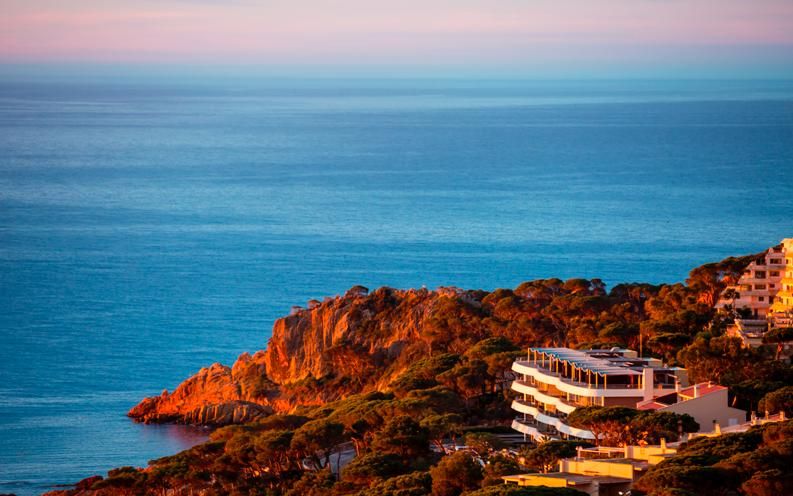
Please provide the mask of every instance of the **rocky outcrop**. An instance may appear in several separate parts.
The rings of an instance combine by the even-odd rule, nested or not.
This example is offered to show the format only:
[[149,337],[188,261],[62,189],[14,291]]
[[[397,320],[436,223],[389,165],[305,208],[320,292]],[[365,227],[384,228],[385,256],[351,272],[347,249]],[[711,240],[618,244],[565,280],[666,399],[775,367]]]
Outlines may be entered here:
[[388,288],[381,288],[369,295],[351,291],[343,297],[330,300],[316,307],[298,312],[275,322],[272,335],[263,358],[269,380],[282,385],[286,385],[310,378],[316,379],[329,376],[349,376],[365,374],[368,369],[380,368],[394,361],[406,346],[421,339],[420,330],[439,294],[423,290],[413,290],[401,291]]
[[160,423],[169,422],[206,425],[226,425],[232,423],[249,422],[271,414],[273,410],[266,404],[269,384],[266,380],[265,368],[261,363],[263,353],[252,356],[244,353],[231,368],[217,363],[201,370],[181,384],[171,394],[166,390],[159,396],[146,398],[129,411],[128,415],[135,420],[146,423]]
[[[600,343],[612,346],[616,337],[627,346],[637,346],[638,331],[644,320],[656,320],[659,326],[685,329],[678,338],[686,343],[710,318],[711,307],[701,301],[703,294],[719,294],[729,276],[740,271],[745,261],[731,258],[717,264],[708,264],[693,270],[686,286],[619,285],[608,295],[601,280],[572,279],[565,281],[550,279],[525,282],[513,290],[469,291],[447,287],[433,291],[381,288],[371,293],[361,285],[351,289],[343,296],[309,301],[307,308],[295,307],[289,316],[276,320],[266,351],[241,355],[231,368],[218,364],[202,369],[172,392],[145,399],[128,413],[132,418],[144,422],[177,422],[219,425],[256,419],[273,412],[287,412],[299,405],[318,405],[356,393],[388,389],[390,383],[415,361],[438,352],[462,354],[484,338],[502,336],[518,346],[553,346]],[[696,323],[680,321],[680,315],[703,315]],[[624,335],[613,335],[613,329],[625,329]],[[655,353],[666,353],[661,344]]]
[[[420,330],[433,305],[442,294],[425,290],[398,290],[382,288],[370,294],[363,287],[355,287],[342,297],[327,299],[321,303],[314,301],[305,309],[298,309],[289,316],[276,320],[266,351],[241,355],[231,368],[217,363],[200,371],[182,383],[171,394],[166,390],[159,396],[146,398],[127,413],[135,421],[157,423],[168,422],[218,425],[250,421],[276,411],[288,411],[298,404],[319,404],[353,392],[381,387],[396,370],[387,371],[408,345],[420,343]],[[358,378],[355,382],[308,394],[304,391],[307,381],[319,381],[335,377]]]
[[250,402],[242,401],[233,401],[219,404],[211,404],[203,405],[183,415],[181,419],[184,423],[200,425],[225,425],[251,422],[267,416],[273,413],[273,409],[269,407]]
[[[41,496],[70,496],[87,495],[95,493],[91,489],[94,484],[105,479],[99,475],[94,475],[84,479],[75,484],[73,489],[63,489],[46,492]],[[8,496],[6,495],[0,495],[1,496]]]

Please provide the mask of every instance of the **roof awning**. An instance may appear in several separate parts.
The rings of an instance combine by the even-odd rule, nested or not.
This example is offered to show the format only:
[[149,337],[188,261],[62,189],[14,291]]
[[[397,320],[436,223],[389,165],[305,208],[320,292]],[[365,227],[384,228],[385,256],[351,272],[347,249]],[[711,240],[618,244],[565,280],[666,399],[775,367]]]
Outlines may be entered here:
[[624,376],[639,376],[641,373],[624,366],[620,366],[607,359],[593,357],[582,351],[565,348],[530,348],[534,351],[560,361],[566,362],[574,367],[592,372],[604,376],[608,375],[613,376],[619,375]]

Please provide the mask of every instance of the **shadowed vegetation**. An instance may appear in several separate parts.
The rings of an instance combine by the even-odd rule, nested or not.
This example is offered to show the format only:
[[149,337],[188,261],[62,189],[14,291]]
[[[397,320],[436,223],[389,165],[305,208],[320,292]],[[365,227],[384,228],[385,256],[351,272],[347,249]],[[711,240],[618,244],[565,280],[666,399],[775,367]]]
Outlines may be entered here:
[[[686,285],[619,284],[609,291],[598,279],[544,279],[490,292],[444,288],[436,292],[355,288],[336,300],[312,303],[311,313],[331,304],[350,306],[345,318],[368,340],[381,340],[404,318],[414,323],[416,338],[395,343],[386,352],[363,342],[335,344],[324,352],[335,373],[283,384],[283,398],[296,400],[290,413],[270,416],[252,424],[227,426],[213,432],[209,441],[179,454],[152,461],[146,469],[122,468],[111,471],[105,479],[84,480],[80,489],[61,494],[278,495],[423,495],[530,496],[573,495],[570,489],[504,487],[499,477],[515,472],[552,470],[560,458],[573,455],[578,443],[552,442],[514,452],[506,451],[504,441],[481,427],[507,427],[513,415],[509,408],[510,364],[530,346],[629,347],[688,368],[693,380],[711,380],[731,387],[736,406],[790,410],[791,364],[775,359],[773,347],[749,351],[722,334],[728,319],[714,312],[712,303],[727,283],[735,280],[751,257],[729,259],[692,270]],[[785,439],[791,424],[731,437],[696,441],[646,475],[640,487],[652,494],[727,494],[731,491],[751,495],[780,494],[789,482],[790,441]],[[611,407],[578,409],[569,416],[570,423],[596,432],[604,444],[651,443],[676,438],[679,422],[686,433],[698,429],[691,417]],[[456,440],[463,441],[469,449],[444,456],[444,449]],[[244,380],[264,384],[267,380],[251,372]],[[665,485],[680,492],[660,492]],[[772,456],[788,461],[781,466]]]

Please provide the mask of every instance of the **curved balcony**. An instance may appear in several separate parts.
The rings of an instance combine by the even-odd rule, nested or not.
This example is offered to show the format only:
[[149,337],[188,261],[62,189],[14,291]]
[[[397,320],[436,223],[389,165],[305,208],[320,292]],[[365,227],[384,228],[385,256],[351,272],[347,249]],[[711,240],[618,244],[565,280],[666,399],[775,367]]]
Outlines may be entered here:
[[613,384],[605,386],[602,384],[596,385],[571,380],[547,369],[544,369],[535,362],[531,361],[515,361],[512,366],[512,371],[522,375],[529,376],[542,383],[554,386],[561,391],[579,396],[594,397],[643,397],[643,390],[637,386],[632,387],[620,384]]
[[540,432],[537,427],[530,422],[519,419],[514,419],[511,425],[512,429],[524,434],[532,437],[536,441],[542,442],[546,440],[551,435]]
[[540,391],[535,387],[530,385],[524,381],[518,380],[512,382],[511,389],[520,393],[530,395],[537,401],[548,405],[552,405],[561,412],[568,414],[575,410],[576,406],[572,405],[557,397],[546,394]]
[[538,422],[554,428],[559,432],[582,439],[593,440],[596,438],[591,431],[584,429],[577,428],[567,425],[558,418],[544,413],[535,407],[527,404],[520,400],[514,400],[511,406],[513,410],[532,416]]

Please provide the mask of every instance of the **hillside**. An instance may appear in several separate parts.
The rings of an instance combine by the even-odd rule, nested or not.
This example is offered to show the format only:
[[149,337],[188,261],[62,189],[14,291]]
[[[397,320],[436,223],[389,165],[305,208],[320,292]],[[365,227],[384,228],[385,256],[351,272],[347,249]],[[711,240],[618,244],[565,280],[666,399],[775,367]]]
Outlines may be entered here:
[[620,284],[607,292],[602,281],[578,279],[567,280],[549,279],[526,282],[513,289],[487,291],[452,288],[400,290],[384,287],[372,292],[358,285],[344,295],[313,302],[276,321],[266,351],[241,355],[232,367],[215,364],[198,372],[170,393],[145,399],[128,413],[133,419],[144,422],[174,422],[215,425],[247,422],[274,412],[288,412],[296,406],[321,404],[359,393],[389,390],[389,383],[417,360],[442,352],[460,355],[486,337],[503,337],[522,350],[528,346],[640,347],[674,362],[676,351],[688,344],[713,320],[712,304],[726,282],[734,281],[750,257],[728,259],[694,269],[687,285]]
[[[352,288],[344,296],[313,302],[276,322],[266,351],[241,355],[231,368],[216,363],[183,382],[174,392],[144,399],[129,415],[142,422],[179,422],[220,426],[205,443],[178,454],[153,461],[144,469],[124,467],[81,481],[75,489],[53,492],[58,495],[229,494],[400,496],[445,495],[565,496],[571,493],[566,489],[504,487],[499,476],[530,470],[542,470],[575,453],[576,442],[553,442],[523,449],[518,456],[502,450],[504,443],[490,433],[505,428],[513,414],[509,409],[509,366],[528,346],[631,347],[687,367],[692,378],[730,386],[734,404],[751,410],[786,401],[793,374],[790,363],[774,360],[773,349],[748,350],[723,334],[727,319],[713,310],[713,302],[725,285],[734,282],[751,257],[729,259],[693,269],[685,285],[620,284],[608,291],[599,280],[539,280],[492,292],[441,288],[436,291]],[[668,426],[685,420],[650,416],[632,428],[651,441],[673,435]],[[473,452],[441,456],[443,441],[462,437]]]

